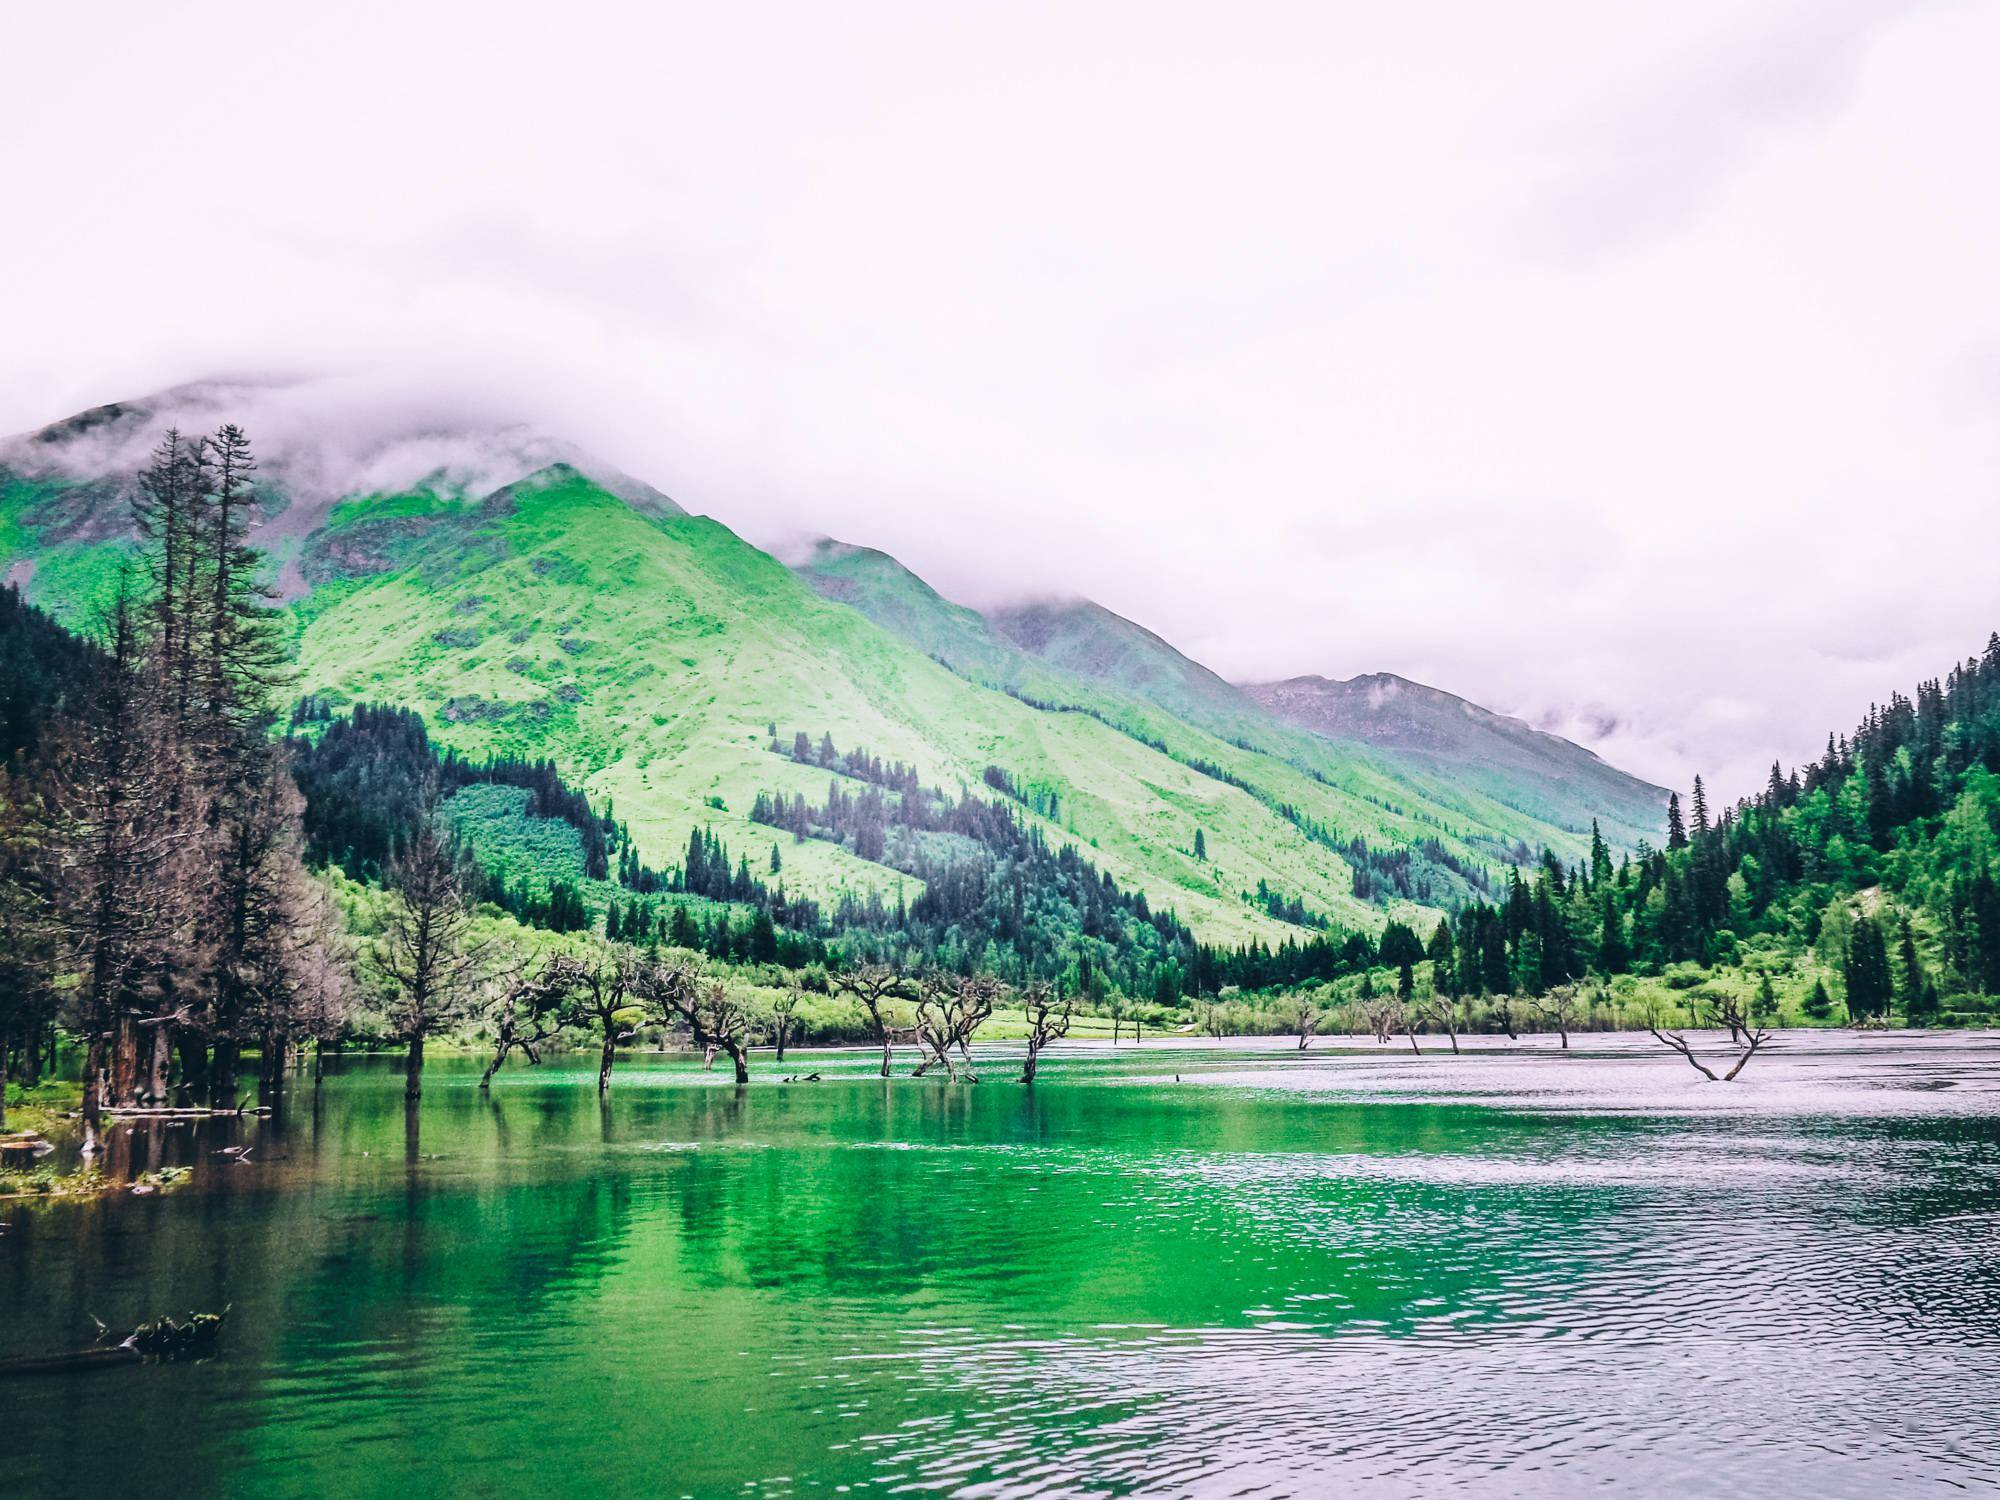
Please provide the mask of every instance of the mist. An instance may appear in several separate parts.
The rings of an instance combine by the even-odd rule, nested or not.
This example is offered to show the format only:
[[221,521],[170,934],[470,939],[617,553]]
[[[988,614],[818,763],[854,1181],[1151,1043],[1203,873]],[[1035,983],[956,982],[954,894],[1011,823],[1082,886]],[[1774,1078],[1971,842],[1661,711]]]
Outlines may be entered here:
[[205,380],[267,452],[297,451],[308,488],[377,487],[443,469],[477,485],[572,444],[768,546],[824,533],[891,552],[950,596],[978,606],[1032,594],[1092,597],[1237,681],[1393,670],[1571,736],[1649,780],[1743,793],[1884,698],[1981,647],[2000,619],[1991,561],[2000,545],[2000,210],[1991,193],[2000,7],[1830,3],[1361,9],[1134,6],[566,7],[325,8],[120,6],[9,18],[20,70],[0,101],[0,156],[15,212],[0,246],[0,432],[25,431],[90,406]]

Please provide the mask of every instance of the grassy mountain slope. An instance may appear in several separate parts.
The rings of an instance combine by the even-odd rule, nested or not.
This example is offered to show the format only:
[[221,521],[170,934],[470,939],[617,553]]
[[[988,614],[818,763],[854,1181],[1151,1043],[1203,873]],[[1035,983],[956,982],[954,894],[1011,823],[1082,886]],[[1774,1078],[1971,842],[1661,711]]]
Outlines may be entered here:
[[1657,842],[1663,829],[1666,792],[1616,769],[1582,747],[1443,691],[1391,674],[1377,673],[1338,682],[1314,676],[1244,687],[1245,694],[1287,721],[1331,739],[1366,743],[1485,791],[1523,810],[1553,815],[1581,806],[1596,809],[1608,839],[1627,844],[1642,836]]
[[[1087,846],[1099,867],[1177,912],[1211,942],[1295,934],[1250,899],[1260,882],[1348,926],[1377,926],[1384,912],[1353,897],[1354,874],[1334,845],[1355,837],[1384,850],[1432,839],[1468,865],[1494,866],[1520,846],[1575,849],[1578,818],[1532,815],[1474,786],[1359,742],[1338,744],[1282,723],[1156,638],[1101,611],[1021,632],[1036,650],[940,596],[883,554],[826,547],[800,574],[652,489],[589,460],[524,467],[566,446],[511,430],[472,434],[407,427],[332,447],[295,411],[281,442],[263,444],[261,544],[270,551],[297,626],[300,691],[400,703],[422,711],[440,742],[465,752],[553,757],[571,779],[612,800],[652,863],[673,863],[692,826],[708,822],[757,866],[774,833],[746,816],[760,789],[822,797],[827,777],[771,752],[771,726],[914,763],[927,783],[978,786],[989,764],[1060,800],[1048,837]],[[92,412],[0,447],[0,565],[64,618],[86,621],[133,548],[126,511],[134,473],[166,420],[197,430],[240,396],[236,388],[202,387]],[[785,878],[828,898],[844,888],[890,891],[907,879],[826,843],[786,846]],[[1090,650],[1088,632],[1118,636],[1117,652]],[[1191,855],[1200,829],[1210,858]]]
[[[1378,919],[1353,900],[1346,868],[1242,791],[1179,764],[1088,715],[1040,712],[1009,696],[976,688],[853,611],[820,599],[781,565],[710,519],[644,516],[572,470],[557,467],[472,506],[442,506],[416,527],[405,499],[348,510],[306,549],[307,576],[325,576],[323,558],[365,555],[367,572],[327,579],[299,606],[301,686],[336,697],[389,699],[423,711],[441,741],[463,751],[551,755],[613,804],[649,853],[668,859],[695,822],[714,822],[734,846],[761,850],[773,835],[746,818],[758,789],[821,795],[826,778],[769,751],[769,726],[803,730],[917,765],[927,782],[976,785],[988,763],[1061,794],[1063,825],[1050,836],[1087,843],[1102,866],[1218,937],[1277,930],[1237,894],[1262,879],[1352,923]],[[891,884],[898,878],[826,845],[786,847],[786,875],[823,891]],[[1200,865],[1189,856],[1196,826],[1204,829],[1212,860]]]
[[[1505,847],[1479,831],[1545,844],[1572,858],[1583,852],[1593,816],[1615,846],[1660,838],[1666,794],[1618,771],[1578,747],[1517,725],[1525,740],[1495,730],[1457,755],[1439,752],[1459,743],[1414,721],[1406,734],[1357,733],[1285,714],[1186,657],[1155,634],[1089,601],[1028,603],[981,614],[947,600],[886,553],[825,540],[795,570],[825,596],[851,605],[967,677],[1031,697],[1100,714],[1136,734],[1167,743],[1180,758],[1214,758],[1279,796],[1303,778],[1383,808],[1405,809],[1422,828],[1414,837],[1436,836],[1475,858],[1504,859]],[[1441,698],[1499,726],[1516,723],[1412,683],[1406,706],[1421,710]],[[1339,824],[1367,838],[1373,818]],[[1385,707],[1381,727],[1396,717],[1394,704]]]

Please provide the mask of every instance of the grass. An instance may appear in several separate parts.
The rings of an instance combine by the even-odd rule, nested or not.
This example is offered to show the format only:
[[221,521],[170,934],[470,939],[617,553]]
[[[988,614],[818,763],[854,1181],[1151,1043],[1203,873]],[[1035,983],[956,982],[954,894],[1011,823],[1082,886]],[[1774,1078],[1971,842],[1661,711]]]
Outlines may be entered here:
[[31,1132],[52,1138],[68,1130],[73,1122],[64,1117],[82,1107],[82,1087],[80,1082],[45,1079],[30,1088],[12,1080],[6,1087],[6,1133]]
[[[649,862],[672,863],[694,825],[708,824],[757,863],[772,835],[746,818],[760,788],[823,796],[826,777],[767,751],[770,724],[915,763],[928,783],[976,786],[990,762],[1061,794],[1063,823],[1044,825],[1051,840],[1085,845],[1093,861],[1218,942],[1297,935],[1245,899],[1261,880],[1350,926],[1378,926],[1384,914],[1353,899],[1347,865],[1243,790],[1202,774],[1088,714],[1046,712],[959,676],[854,610],[821,598],[779,563],[705,517],[646,517],[578,475],[557,470],[546,484],[516,486],[509,507],[444,513],[430,533],[407,542],[396,566],[306,606],[300,640],[302,686],[342,699],[383,698],[419,708],[443,742],[468,753],[548,754],[629,822]],[[1328,757],[1327,785],[1280,758],[1244,749],[1146,709],[1178,754],[1210,760],[1316,817],[1385,845],[1470,827],[1536,844],[1553,831],[1514,811],[1394,773],[1368,756]],[[827,899],[843,889],[917,892],[905,878],[822,843],[785,846],[786,879]],[[1190,856],[1196,829],[1204,831],[1210,862]]]

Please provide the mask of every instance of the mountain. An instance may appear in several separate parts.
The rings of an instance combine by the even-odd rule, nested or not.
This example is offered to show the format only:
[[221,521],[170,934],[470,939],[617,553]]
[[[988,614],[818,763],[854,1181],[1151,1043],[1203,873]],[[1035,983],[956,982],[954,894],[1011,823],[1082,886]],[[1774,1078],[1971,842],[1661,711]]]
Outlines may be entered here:
[[[1303,935],[1296,918],[1373,928],[1400,905],[1453,904],[1487,889],[1505,862],[1547,843],[1574,857],[1597,810],[1585,799],[1530,811],[1442,766],[1357,740],[1332,741],[1287,724],[1145,631],[1093,606],[983,616],[947,601],[885,554],[828,544],[794,571],[727,529],[553,437],[406,403],[383,409],[312,382],[295,386],[202,385],[106,407],[0,446],[0,561],[31,598],[71,621],[88,622],[137,546],[127,514],[134,476],[161,430],[240,421],[260,451],[260,530],[296,633],[299,690],[333,702],[386,701],[418,710],[441,743],[464,753],[548,757],[626,821],[649,862],[672,864],[694,827],[709,825],[754,859],[778,834],[749,817],[761,794],[823,798],[829,774],[783,753],[798,733],[911,766],[929,786],[1014,789],[1022,819],[1216,942]],[[913,892],[908,876],[843,844],[814,839],[783,849],[784,878],[819,895]]]
[[1423,785],[1429,797],[1448,803],[1469,789],[1481,793],[1482,804],[1456,804],[1470,821],[1492,818],[1489,802],[1535,818],[1569,835],[1586,835],[1594,817],[1614,848],[1659,839],[1667,792],[1611,767],[1586,749],[1438,690],[1384,674],[1336,684],[1318,677],[1246,687],[1231,684],[1154,633],[1088,600],[1035,601],[978,612],[948,600],[886,553],[826,539],[793,567],[825,597],[849,603],[964,676],[1052,703],[1093,705],[1136,733],[1158,733],[1162,724],[1198,729],[1335,782],[1364,768]]
[[1523,810],[1560,816],[1563,809],[1586,805],[1597,809],[1608,839],[1628,843],[1634,835],[1657,839],[1667,792],[1612,767],[1587,749],[1449,693],[1387,672],[1336,681],[1313,675],[1243,687],[1245,694],[1281,719],[1329,739],[1363,743],[1485,789]]

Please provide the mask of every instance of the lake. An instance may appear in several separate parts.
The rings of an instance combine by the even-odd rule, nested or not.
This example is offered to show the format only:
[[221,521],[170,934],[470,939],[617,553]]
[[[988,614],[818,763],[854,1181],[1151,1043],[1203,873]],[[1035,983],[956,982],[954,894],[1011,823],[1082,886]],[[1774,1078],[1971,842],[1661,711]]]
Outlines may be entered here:
[[1789,1034],[1732,1085],[1708,1084],[1645,1037],[1487,1041],[1458,1058],[1359,1041],[1071,1047],[1050,1053],[1032,1090],[1012,1082],[1019,1049],[985,1048],[980,1086],[876,1076],[865,1050],[757,1057],[747,1090],[678,1056],[627,1055],[600,1105],[591,1054],[506,1070],[482,1096],[474,1059],[437,1060],[412,1129],[392,1059],[353,1059],[299,1089],[280,1120],[160,1130],[129,1148],[138,1160],[192,1162],[196,1178],[174,1193],[69,1204],[0,1204],[0,1358],[87,1345],[94,1316],[121,1328],[166,1312],[232,1307],[220,1354],[211,1361],[0,1381],[0,1492],[24,1495],[976,1494],[1853,1495],[1985,1489],[2000,1477],[2000,1036]]

